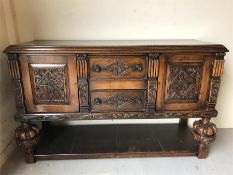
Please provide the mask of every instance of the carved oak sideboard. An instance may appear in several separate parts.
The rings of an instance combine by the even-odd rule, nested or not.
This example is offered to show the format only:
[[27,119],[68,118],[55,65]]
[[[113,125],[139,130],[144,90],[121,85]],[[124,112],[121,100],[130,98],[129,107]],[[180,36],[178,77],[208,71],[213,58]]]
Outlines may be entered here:
[[[17,111],[14,119],[22,124],[15,131],[17,145],[24,149],[26,162],[30,163],[38,160],[111,157],[170,156],[187,156],[196,155],[200,158],[207,158],[207,145],[216,139],[216,125],[209,120],[218,115],[215,107],[223,69],[225,52],[229,52],[223,45],[207,43],[194,40],[148,40],[146,41],[35,41],[9,46],[5,51],[8,56],[8,63],[14,91]],[[133,124],[58,126],[50,124],[50,121],[124,119],[170,119],[173,118],[180,118],[180,124]],[[188,118],[197,118],[191,130],[187,125]],[[42,124],[41,130],[34,123],[41,120]]]

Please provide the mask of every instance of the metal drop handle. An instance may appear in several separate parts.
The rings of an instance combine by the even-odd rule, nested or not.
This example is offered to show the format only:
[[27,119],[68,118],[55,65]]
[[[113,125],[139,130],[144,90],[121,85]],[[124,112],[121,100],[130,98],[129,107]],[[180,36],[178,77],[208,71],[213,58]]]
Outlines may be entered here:
[[94,101],[94,103],[98,105],[102,103],[100,102],[102,102],[100,98],[95,98]]
[[142,72],[142,68],[143,69],[141,64],[136,64],[135,66],[135,70],[140,72],[141,70]]
[[92,71],[97,72],[101,72],[101,66],[99,65],[93,65],[92,67]]

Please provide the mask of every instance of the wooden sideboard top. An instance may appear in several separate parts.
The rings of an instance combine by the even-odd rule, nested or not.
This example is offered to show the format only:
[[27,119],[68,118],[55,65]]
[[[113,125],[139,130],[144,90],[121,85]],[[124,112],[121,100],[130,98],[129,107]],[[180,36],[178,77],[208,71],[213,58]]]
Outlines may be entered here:
[[12,45],[6,48],[5,53],[32,53],[37,52],[43,49],[43,53],[61,53],[65,51],[68,53],[99,53],[97,52],[106,53],[112,53],[117,52],[126,53],[138,53],[161,52],[159,53],[166,52],[228,52],[228,49],[224,45],[218,44],[214,44],[201,41],[197,40],[36,40],[28,42]]

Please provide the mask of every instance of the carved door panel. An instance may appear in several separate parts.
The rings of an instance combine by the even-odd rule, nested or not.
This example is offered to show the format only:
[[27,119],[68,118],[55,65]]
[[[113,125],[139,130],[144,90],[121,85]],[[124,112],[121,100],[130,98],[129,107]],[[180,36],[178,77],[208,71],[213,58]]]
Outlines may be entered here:
[[210,56],[201,54],[194,54],[196,55],[188,54],[173,55],[171,54],[162,54],[160,57],[160,63],[158,83],[158,87],[157,110],[191,110],[204,109],[206,106],[206,102],[209,80],[210,72],[209,68],[210,60]]
[[25,98],[26,107],[28,112],[75,112],[79,111],[78,97],[77,88],[77,78],[76,61],[76,57],[71,55],[23,55],[19,57],[21,66],[23,83]]

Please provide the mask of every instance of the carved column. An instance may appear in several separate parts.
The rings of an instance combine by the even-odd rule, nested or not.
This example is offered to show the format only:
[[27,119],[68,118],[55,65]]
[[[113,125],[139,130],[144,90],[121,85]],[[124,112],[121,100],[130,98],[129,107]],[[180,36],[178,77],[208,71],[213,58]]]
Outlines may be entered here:
[[20,148],[24,150],[25,154],[25,162],[28,163],[33,163],[35,162],[34,155],[34,149],[39,140],[39,131],[38,127],[34,124],[30,124],[29,122],[22,122],[20,126],[15,130],[15,135],[17,144]]
[[8,54],[8,62],[9,74],[11,78],[12,82],[13,89],[15,98],[16,106],[18,112],[22,112],[25,113],[25,108],[23,92],[23,88],[22,84],[21,75],[19,67],[18,55],[16,54]]
[[157,54],[149,54],[148,61],[148,80],[147,103],[147,111],[150,112],[154,112],[156,108],[156,104],[157,86],[158,78],[159,60],[159,54],[155,53]]
[[[210,122],[211,116],[205,116],[207,117],[203,117],[201,120],[193,122],[193,134],[194,138],[198,143],[199,148],[198,157],[201,158],[206,158],[208,154],[208,152],[207,145],[212,142],[216,139],[216,133],[217,129],[215,124]],[[213,58],[211,65],[211,72],[210,83],[209,94],[207,100],[207,106],[206,113],[216,113],[215,108],[217,100],[218,93],[220,85],[221,77],[223,72],[224,60],[225,53],[216,53]]]
[[89,112],[89,101],[88,88],[89,90],[88,83],[88,73],[87,62],[88,60],[86,55],[84,54],[78,54],[77,57],[77,72],[78,84],[79,96],[80,112]]

